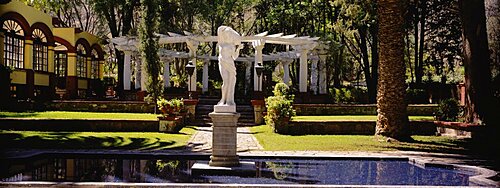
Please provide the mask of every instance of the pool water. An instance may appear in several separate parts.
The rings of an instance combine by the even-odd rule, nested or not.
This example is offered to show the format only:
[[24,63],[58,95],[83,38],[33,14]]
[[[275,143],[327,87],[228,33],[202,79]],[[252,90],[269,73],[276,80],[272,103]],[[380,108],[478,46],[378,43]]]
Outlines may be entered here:
[[196,174],[192,173],[191,167],[197,162],[207,162],[203,160],[195,160],[184,157],[176,157],[183,160],[177,160],[166,158],[142,158],[120,159],[91,157],[87,158],[63,158],[46,157],[20,161],[2,162],[1,167],[8,170],[2,172],[0,180],[4,182],[35,181],[78,182],[129,182],[164,183],[228,183],[251,184],[307,184],[330,185],[413,185],[468,186],[471,173],[442,168],[422,167],[412,164],[406,160],[340,160],[282,159],[242,159],[242,161],[248,161],[255,165],[255,172],[237,175],[231,173],[224,175]]

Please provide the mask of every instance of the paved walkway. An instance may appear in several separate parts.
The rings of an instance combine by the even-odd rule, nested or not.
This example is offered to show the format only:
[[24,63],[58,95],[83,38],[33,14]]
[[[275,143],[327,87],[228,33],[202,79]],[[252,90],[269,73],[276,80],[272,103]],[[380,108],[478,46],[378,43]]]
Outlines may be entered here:
[[[212,127],[198,127],[196,132],[191,138],[188,142],[187,146],[191,151],[196,152],[202,152],[211,153],[212,145]],[[237,127],[237,152],[246,152],[263,150],[262,146],[261,146],[257,140],[252,134],[248,127]]]

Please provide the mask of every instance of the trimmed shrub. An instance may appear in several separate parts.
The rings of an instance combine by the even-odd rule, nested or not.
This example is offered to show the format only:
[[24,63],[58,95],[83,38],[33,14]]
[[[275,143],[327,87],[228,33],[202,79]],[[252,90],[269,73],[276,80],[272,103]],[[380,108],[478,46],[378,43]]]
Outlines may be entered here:
[[439,105],[437,115],[438,119],[442,121],[451,121],[453,122],[458,120],[458,117],[461,110],[459,103],[456,99],[450,98],[449,99],[445,99],[440,102]]
[[293,108],[293,100],[294,96],[289,94],[288,95],[289,89],[287,85],[282,83],[277,83],[273,91],[275,95],[267,98],[265,100],[267,110],[267,114],[264,117],[266,124],[273,128],[274,132],[278,132],[288,125],[288,122],[291,117],[295,116],[295,111]]

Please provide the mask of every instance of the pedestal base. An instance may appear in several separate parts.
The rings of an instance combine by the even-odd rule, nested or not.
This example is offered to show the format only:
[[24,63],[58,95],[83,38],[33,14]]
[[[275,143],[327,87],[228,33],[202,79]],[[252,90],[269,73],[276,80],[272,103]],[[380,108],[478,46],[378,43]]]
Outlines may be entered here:
[[214,105],[214,113],[236,113],[236,106],[234,105]]
[[209,162],[209,166],[220,167],[235,167],[240,165],[239,158],[237,155],[233,156],[215,156],[213,155],[209,158],[211,159]]
[[237,122],[240,115],[239,113],[223,113],[213,112],[209,114],[213,122],[212,151],[211,161],[209,163],[210,166],[228,167],[235,166],[239,166],[239,159],[236,154],[237,150]]
[[241,161],[239,165],[238,166],[228,167],[211,166],[206,162],[197,162],[192,166],[191,171],[192,175],[198,176],[201,175],[207,175],[238,176],[254,176],[256,173],[256,167],[255,162],[245,161]]

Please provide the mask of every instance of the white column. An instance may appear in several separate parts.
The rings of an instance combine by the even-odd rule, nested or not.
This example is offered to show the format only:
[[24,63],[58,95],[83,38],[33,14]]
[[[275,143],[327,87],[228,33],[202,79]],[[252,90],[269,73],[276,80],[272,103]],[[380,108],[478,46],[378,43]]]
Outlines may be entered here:
[[319,69],[319,94],[327,94],[327,85],[326,62],[327,56],[326,54],[322,54],[318,56],[320,57]]
[[245,62],[246,67],[245,76],[245,92],[246,94],[250,94],[251,88],[250,89],[252,78],[252,62],[248,61]]
[[208,84],[209,86],[208,80],[209,82],[208,76],[208,72],[210,60],[208,59],[203,59],[203,67],[202,84],[203,84],[202,91],[203,93],[208,92]]
[[137,54],[135,57],[135,75],[134,73],[135,81],[135,89],[138,90],[141,88],[141,64],[142,64],[140,59]]
[[170,87],[170,62],[173,60],[170,58],[163,58],[164,64],[164,72],[163,76],[164,86],[166,88]]
[[141,86],[141,91],[147,91],[147,83],[148,77],[146,63],[142,62],[142,59],[140,55],[139,58],[138,58],[141,63],[140,70],[141,68],[140,74],[140,78],[141,78],[140,82]]
[[198,48],[200,42],[191,40],[187,40],[186,43],[189,50],[189,60],[192,61],[194,66],[195,66],[195,70],[194,70],[192,75],[190,79],[188,79],[188,91],[196,91],[197,86],[196,77],[197,79],[196,62],[196,52]]
[[311,84],[310,83],[310,88],[313,92],[314,94],[318,94],[318,60],[317,58],[313,58],[312,60],[311,58],[311,76],[310,80]]
[[283,79],[284,83],[290,86],[291,85],[290,80],[290,68],[289,66],[292,60],[287,59],[283,61],[282,61],[284,73],[283,75]]
[[131,88],[131,52],[129,51],[124,51],[124,62],[123,79],[123,86],[124,90],[130,90]]
[[299,78],[299,92],[307,92],[307,85],[308,69],[308,63],[307,65],[308,56],[307,58],[308,50],[304,48],[305,49],[300,49],[300,59]]
[[254,91],[262,91],[262,74],[259,78],[255,69],[255,67],[259,62],[263,67],[263,56],[262,51],[265,45],[265,40],[261,39],[259,40],[253,41],[252,44],[255,50],[255,54],[254,71]]

